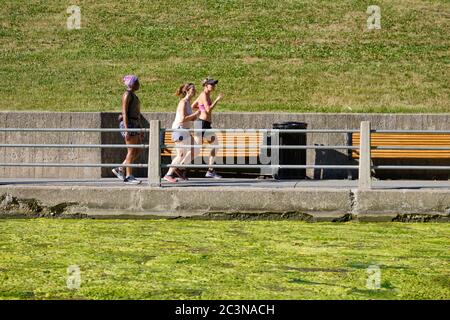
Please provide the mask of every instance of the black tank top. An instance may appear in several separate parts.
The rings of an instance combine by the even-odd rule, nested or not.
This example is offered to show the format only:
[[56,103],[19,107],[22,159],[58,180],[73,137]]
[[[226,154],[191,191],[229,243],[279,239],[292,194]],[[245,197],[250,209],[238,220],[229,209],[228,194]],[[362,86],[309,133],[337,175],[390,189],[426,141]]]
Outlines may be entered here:
[[130,95],[130,99],[127,110],[128,121],[137,122],[139,121],[140,117],[139,106],[140,102],[139,99],[136,94],[131,91],[127,91]]

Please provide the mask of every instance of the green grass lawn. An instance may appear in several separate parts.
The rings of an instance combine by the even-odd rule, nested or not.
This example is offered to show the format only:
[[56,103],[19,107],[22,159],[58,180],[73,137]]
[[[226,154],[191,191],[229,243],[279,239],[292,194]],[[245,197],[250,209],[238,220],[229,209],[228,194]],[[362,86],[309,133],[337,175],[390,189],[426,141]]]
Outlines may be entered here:
[[[362,0],[322,1],[313,0],[267,1],[230,0],[208,1],[200,0],[113,1],[75,0],[70,2],[81,7],[81,29],[68,31],[66,27],[68,1],[0,0],[0,94],[2,98],[1,110],[92,111],[119,111],[122,90],[121,77],[128,73],[137,73],[142,79],[141,99],[144,111],[173,111],[176,106],[175,88],[182,82],[192,81],[198,84],[207,74],[220,79],[219,90],[226,94],[217,111],[345,112],[450,112],[450,106],[450,2],[446,0]],[[367,30],[367,6],[377,3],[381,8],[381,30]]]
[[[251,221],[139,220],[74,220],[36,219],[32,220],[0,220],[0,299],[446,299],[450,299],[449,262],[449,224],[367,223],[308,223],[296,221]],[[71,265],[78,265],[81,271],[81,288],[69,290],[66,286],[67,269]],[[381,288],[368,290],[366,283],[368,275],[367,267],[376,264],[381,270]]]

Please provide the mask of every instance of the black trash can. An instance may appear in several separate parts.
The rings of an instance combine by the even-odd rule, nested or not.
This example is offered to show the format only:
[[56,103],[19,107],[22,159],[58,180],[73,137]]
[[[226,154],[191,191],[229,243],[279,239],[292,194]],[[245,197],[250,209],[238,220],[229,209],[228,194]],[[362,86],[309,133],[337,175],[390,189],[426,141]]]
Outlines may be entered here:
[[[279,149],[279,165],[306,165],[306,149]],[[291,132],[279,132],[279,142],[280,146],[297,145],[303,146],[306,145],[306,133]],[[279,169],[274,171],[273,176],[276,179],[306,179],[306,169]],[[299,122],[284,122],[282,123],[277,123],[273,124],[273,129],[307,129],[307,124]]]

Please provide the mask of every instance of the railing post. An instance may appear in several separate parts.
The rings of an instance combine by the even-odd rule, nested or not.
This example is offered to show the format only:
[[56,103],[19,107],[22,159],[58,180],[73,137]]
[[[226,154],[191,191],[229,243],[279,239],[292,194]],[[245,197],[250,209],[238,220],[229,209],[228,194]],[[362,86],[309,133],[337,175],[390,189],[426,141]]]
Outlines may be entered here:
[[161,181],[160,177],[161,171],[161,165],[160,156],[161,152],[160,145],[160,120],[150,120],[149,145],[149,149],[148,160],[149,158],[148,167],[148,182],[149,186],[154,187],[161,187]]
[[359,189],[371,189],[371,127],[369,121],[361,121],[360,134],[359,167],[359,178],[358,185]]

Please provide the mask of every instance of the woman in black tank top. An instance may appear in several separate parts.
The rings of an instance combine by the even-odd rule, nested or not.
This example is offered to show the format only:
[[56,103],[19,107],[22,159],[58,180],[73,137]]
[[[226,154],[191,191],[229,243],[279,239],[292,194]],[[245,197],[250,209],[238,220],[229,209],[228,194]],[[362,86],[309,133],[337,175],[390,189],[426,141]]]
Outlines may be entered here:
[[[140,90],[140,84],[138,79],[135,75],[124,76],[124,83],[128,90],[122,95],[122,112],[119,117],[120,123],[119,127],[122,129],[129,129],[142,128],[140,108],[140,100],[134,92]],[[111,171],[119,178],[128,184],[138,184],[142,182],[136,179],[132,174],[132,167],[126,167],[126,169],[120,168],[115,168]],[[143,139],[143,132],[121,132],[126,144],[128,145],[141,144]],[[133,148],[128,148],[126,157],[122,164],[132,164],[141,151],[141,149]]]

